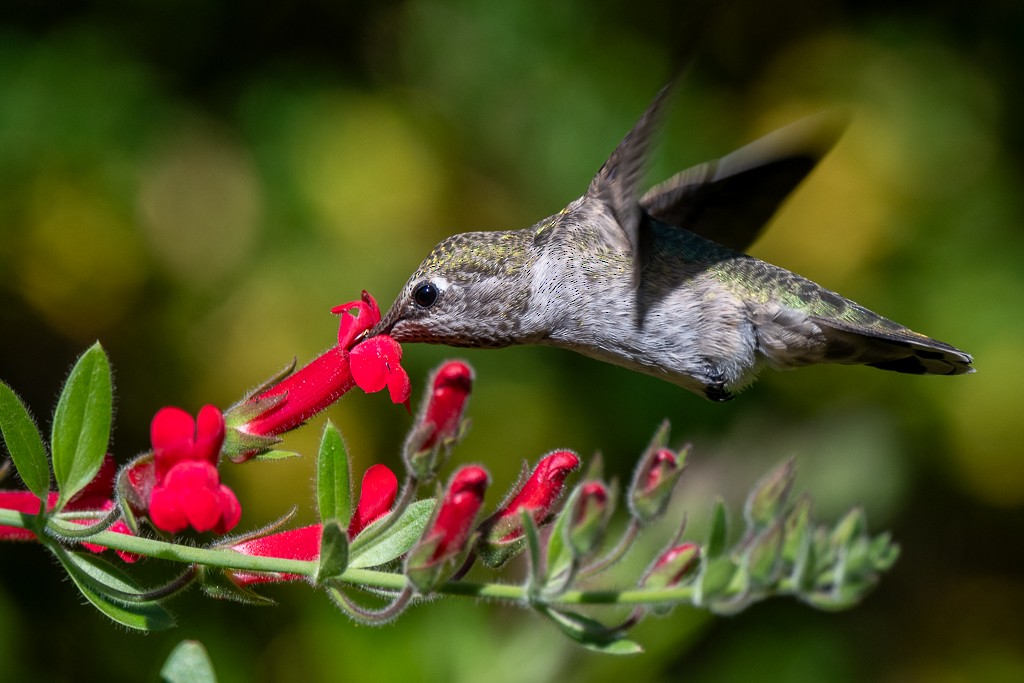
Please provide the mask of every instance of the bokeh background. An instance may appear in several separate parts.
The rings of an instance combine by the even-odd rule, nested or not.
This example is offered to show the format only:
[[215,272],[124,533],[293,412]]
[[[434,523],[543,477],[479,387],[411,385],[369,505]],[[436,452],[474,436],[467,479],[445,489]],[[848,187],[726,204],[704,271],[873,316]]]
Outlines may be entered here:
[[[862,368],[823,367],[766,376],[732,403],[713,405],[669,385],[550,348],[468,352],[407,345],[406,362],[419,394],[426,373],[445,357],[466,357],[479,373],[471,410],[474,427],[456,457],[487,464],[499,488],[511,484],[521,464],[559,446],[604,454],[609,470],[623,477],[661,419],[672,420],[674,442],[693,441],[695,453],[680,494],[698,539],[712,495],[725,494],[734,512],[760,472],[791,455],[824,520],[862,504],[875,530],[891,529],[904,548],[900,562],[860,607],[834,615],[779,599],[723,620],[683,607],[636,630],[648,654],[618,660],[577,649],[529,612],[453,599],[416,608],[386,629],[359,627],[303,585],[272,587],[279,608],[252,608],[190,596],[172,603],[181,628],[147,637],[126,632],[87,606],[37,545],[0,548],[0,681],[151,680],[176,641],[197,637],[207,645],[222,681],[393,680],[725,681],[1024,681],[1024,426],[1021,412],[1024,324],[1024,166],[1024,4],[1003,0],[970,3],[779,0],[712,3],[438,0],[239,2],[234,0],[13,2],[0,5],[0,376],[26,399],[45,428],[63,378],[77,354],[98,338],[112,356],[118,398],[113,450],[122,462],[146,448],[149,418],[162,405],[228,405],[293,357],[304,363],[331,344],[337,326],[328,309],[368,289],[386,305],[430,246],[454,231],[527,227],[577,196],[685,53],[695,55],[670,114],[650,178],[653,183],[808,113],[841,105],[855,114],[845,136],[751,251],[974,354],[979,373],[959,378],[909,377]],[[256,527],[298,504],[300,522],[312,521],[312,458],[228,468],[224,475],[244,503],[243,526]],[[376,460],[398,466],[397,451],[411,418],[381,397],[354,393],[328,412],[347,437],[358,474]],[[323,418],[288,438],[288,446],[312,455]]]

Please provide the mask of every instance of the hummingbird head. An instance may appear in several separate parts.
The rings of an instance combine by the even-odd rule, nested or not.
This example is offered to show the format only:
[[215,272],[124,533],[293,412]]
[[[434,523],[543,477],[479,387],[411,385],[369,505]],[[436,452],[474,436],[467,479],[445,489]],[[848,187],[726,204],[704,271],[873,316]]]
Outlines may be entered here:
[[500,347],[523,341],[522,321],[530,299],[530,267],[533,260],[533,232],[525,230],[505,232],[473,232],[454,235],[439,243],[411,276],[388,311],[368,335],[389,334],[397,341],[431,343],[465,347]]

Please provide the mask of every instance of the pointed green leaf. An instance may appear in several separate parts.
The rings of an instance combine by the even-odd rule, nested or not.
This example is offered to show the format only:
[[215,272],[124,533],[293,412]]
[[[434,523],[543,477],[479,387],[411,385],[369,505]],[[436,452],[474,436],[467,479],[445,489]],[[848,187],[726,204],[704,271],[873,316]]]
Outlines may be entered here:
[[529,565],[529,579],[528,584],[532,592],[542,589],[544,575],[543,558],[538,528],[530,512],[525,507],[520,509],[520,518],[528,551]]
[[379,519],[365,529],[352,541],[349,551],[349,568],[364,568],[380,566],[399,558],[409,550],[422,535],[433,512],[435,502],[435,498],[426,498],[415,502],[409,505],[398,520],[379,537],[375,537],[374,530],[377,525],[384,523],[387,517]]
[[574,556],[567,539],[568,527],[568,520],[572,513],[576,499],[581,494],[578,486],[558,515],[553,525],[548,542],[546,557],[548,561],[544,584],[546,591],[560,592],[568,587],[567,580],[572,572],[574,561]]
[[729,589],[738,568],[734,562],[728,556],[721,556],[713,559],[708,558],[702,566],[699,580],[697,584],[698,589],[695,595],[695,604],[707,604],[711,601],[723,595]]
[[112,417],[112,383],[108,359],[101,346],[97,342],[78,359],[63,388],[54,416],[51,443],[54,470],[59,492],[58,510],[95,476],[101,465],[109,442]]
[[348,454],[342,436],[336,427],[328,420],[325,426],[320,445],[317,464],[317,496],[318,508],[321,521],[333,520],[348,523],[351,513],[350,468]]
[[142,596],[142,592],[127,575],[109,563],[93,555],[68,552],[56,544],[49,547],[58,558],[81,593],[98,609],[111,619],[129,628],[144,631],[155,631],[173,627],[175,622],[172,616],[156,601],[136,601],[124,598],[131,596]]
[[297,452],[281,450],[271,450],[267,452],[258,454],[251,459],[259,461],[277,461],[301,457],[301,454]]
[[725,551],[728,537],[727,518],[727,514],[724,501],[720,497],[715,500],[705,551],[708,558],[711,559],[718,557]]
[[339,576],[344,573],[347,566],[349,546],[346,532],[341,527],[336,519],[323,522],[321,527],[320,550],[318,567],[315,579],[317,584]]
[[608,627],[598,621],[577,613],[565,610],[558,610],[545,607],[538,610],[552,620],[564,634],[589,649],[607,654],[622,655],[643,653],[643,648],[637,642],[626,639],[624,633],[618,629]]
[[0,382],[0,427],[5,445],[13,460],[16,470],[28,489],[42,500],[46,499],[50,484],[50,474],[45,447],[40,433],[26,407],[13,390],[4,383]]
[[161,680],[167,683],[216,683],[216,677],[212,663],[203,645],[199,641],[186,640],[178,644],[171,652],[160,671]]

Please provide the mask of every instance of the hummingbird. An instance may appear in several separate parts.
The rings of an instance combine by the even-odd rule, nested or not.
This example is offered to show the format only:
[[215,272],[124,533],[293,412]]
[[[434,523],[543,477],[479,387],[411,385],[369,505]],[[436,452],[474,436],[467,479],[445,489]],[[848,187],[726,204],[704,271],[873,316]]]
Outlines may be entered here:
[[860,364],[902,373],[952,375],[974,372],[971,356],[944,342],[919,334],[801,276],[743,253],[778,208],[834,144],[845,126],[825,113],[790,124],[724,157],[684,170],[641,195],[638,189],[671,85],[664,87],[593,178],[586,192],[560,211],[523,230],[464,232],[441,241],[415,270],[385,315],[367,335],[388,334],[397,341],[489,348],[528,344],[559,347],[668,381],[713,401],[725,401],[754,380],[763,366],[782,370],[823,363]]

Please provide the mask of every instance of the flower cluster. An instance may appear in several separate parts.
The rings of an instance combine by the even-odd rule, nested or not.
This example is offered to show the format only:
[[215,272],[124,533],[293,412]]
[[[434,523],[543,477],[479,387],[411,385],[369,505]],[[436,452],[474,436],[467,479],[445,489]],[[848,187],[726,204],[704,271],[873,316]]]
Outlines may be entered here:
[[[140,517],[160,532],[225,534],[238,526],[243,510],[235,493],[221,481],[220,463],[247,461],[273,448],[282,433],[300,425],[356,385],[371,393],[387,388],[393,402],[408,405],[410,387],[397,342],[388,336],[365,337],[381,317],[375,302],[365,291],[361,299],[341,306],[338,344],[304,367],[271,380],[224,413],[207,404],[194,416],[175,406],[160,409],[151,422],[151,449],[117,471],[106,450],[113,406],[109,366],[98,344],[82,355],[65,384],[54,417],[51,458],[27,409],[8,386],[0,383],[0,432],[28,491],[0,491],[0,540],[39,540],[54,554],[89,601],[125,626],[149,631],[172,623],[161,602],[195,581],[210,595],[253,603],[267,600],[253,591],[254,584],[305,579],[322,588],[340,608],[360,622],[380,624],[394,618],[414,601],[441,592],[514,600],[539,612],[571,638],[595,650],[621,654],[639,651],[624,634],[644,617],[663,614],[681,602],[730,613],[768,596],[788,593],[830,610],[854,604],[895,560],[898,550],[886,535],[870,537],[862,512],[854,510],[831,529],[812,522],[809,497],[790,498],[795,466],[788,461],[762,479],[746,499],[742,540],[730,549],[724,503],[716,503],[705,543],[681,541],[684,524],[628,590],[589,590],[587,582],[625,557],[639,534],[669,510],[670,499],[685,468],[688,449],[668,449],[668,424],[663,425],[640,458],[623,494],[630,521],[614,535],[610,520],[620,493],[602,478],[599,460],[591,464],[583,481],[570,488],[567,477],[581,465],[577,453],[559,449],[539,459],[489,515],[483,513],[491,477],[480,464],[458,466],[435,497],[416,498],[418,489],[438,476],[466,428],[465,408],[474,383],[473,371],[464,361],[448,361],[433,373],[403,450],[404,482],[383,463],[367,467],[354,497],[348,453],[340,433],[328,420],[317,458],[316,500],[320,523],[279,531],[281,524],[197,549],[194,539],[177,545],[174,558],[193,565],[166,585],[148,591],[135,587],[123,573],[89,554],[68,553],[67,546],[76,542],[97,553],[112,546],[126,563],[143,553],[166,558],[166,544],[148,539]],[[467,584],[464,579],[478,558],[486,568],[499,569],[518,553],[525,553],[527,577],[521,584]],[[610,626],[568,609],[572,604],[633,603],[631,615]],[[384,607],[360,605],[345,592],[352,586],[367,588]]]

